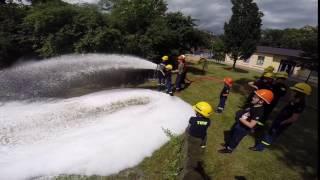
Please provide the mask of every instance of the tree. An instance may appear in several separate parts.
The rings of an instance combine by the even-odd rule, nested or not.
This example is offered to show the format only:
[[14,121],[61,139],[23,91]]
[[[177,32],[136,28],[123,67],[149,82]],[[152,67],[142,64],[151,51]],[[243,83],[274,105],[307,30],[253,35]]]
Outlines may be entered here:
[[98,52],[114,52],[112,53],[119,51],[119,45],[121,34],[118,30],[107,28],[98,28],[94,31],[90,31],[83,36],[79,41],[75,43],[75,51],[79,53]]
[[29,33],[29,42],[37,54],[42,57],[49,57],[62,54],[76,52],[80,53],[87,52],[116,52],[119,48],[118,40],[120,37],[120,32],[111,28],[107,27],[107,19],[103,14],[98,11],[96,7],[88,6],[76,7],[71,5],[57,4],[53,4],[54,2],[41,4],[35,4],[31,11],[24,19],[24,23],[25,31]]
[[214,54],[214,59],[216,59],[218,61],[222,61],[225,57],[225,46],[222,39],[224,37],[219,38],[219,37],[215,39],[212,44],[212,50]]
[[265,29],[267,30],[262,30],[261,34],[261,38],[259,44],[259,45],[264,46],[276,47],[278,48],[282,47],[282,43],[281,40],[283,36],[284,32],[284,30],[276,29]]
[[318,69],[318,27],[304,27],[303,29],[307,32],[305,37],[303,41],[301,42],[302,46],[303,54],[302,52],[301,56],[310,61],[309,65],[310,72],[307,79],[306,80],[307,83],[313,71]]
[[45,58],[58,55],[75,52],[80,53],[97,52],[120,53],[131,54],[154,60],[159,59],[163,54],[176,55],[187,52],[192,47],[208,47],[208,33],[195,28],[194,19],[179,12],[174,12],[166,13],[167,5],[165,0],[104,0],[99,2],[108,4],[109,13],[101,13],[101,8],[91,5],[86,5],[78,6],[69,4],[59,0],[26,0],[32,2],[32,6],[24,6],[14,3],[7,3],[0,6],[0,65],[9,66],[22,56],[30,56],[34,58]]
[[143,34],[153,21],[159,17],[164,15],[167,8],[166,4],[164,0],[119,0],[114,3],[112,8],[111,15],[114,26],[119,29],[124,33],[133,34]]
[[318,27],[317,27],[309,30],[309,33],[305,35],[304,40],[300,43],[302,44],[302,48],[301,49],[305,52],[301,55],[304,57],[308,57],[310,60],[317,61],[318,59]]
[[305,26],[305,27],[298,29],[292,28],[282,29],[284,30],[276,29],[270,29],[262,30],[261,38],[259,44],[259,45],[275,47],[281,48],[296,49],[300,50],[307,49],[306,46],[311,41],[316,41],[317,33],[317,28],[315,27],[309,26]]
[[75,34],[72,30],[73,17],[77,14],[77,10],[70,5],[66,6],[58,6],[54,4],[39,4],[35,7],[33,7],[29,14],[25,17],[23,22],[24,30],[28,34],[29,42],[36,53],[42,57],[48,57],[65,53],[69,53],[72,52],[72,40]]
[[235,65],[238,58],[242,59],[246,59],[250,57],[254,53],[256,49],[256,45],[257,45],[260,39],[261,31],[261,18],[263,14],[259,9],[256,3],[253,2],[253,0],[231,0],[233,5],[232,10],[233,13],[229,22],[230,23],[225,23],[224,28],[224,42],[226,49],[226,53],[230,54],[234,62],[233,65],[233,70],[235,70]]
[[9,3],[0,6],[0,68],[5,67],[11,65],[23,54],[28,51],[29,45],[21,43],[21,39],[25,38],[24,34],[21,33],[21,28],[22,30],[21,24],[23,20],[27,13],[27,8],[23,6],[20,6],[14,3]]

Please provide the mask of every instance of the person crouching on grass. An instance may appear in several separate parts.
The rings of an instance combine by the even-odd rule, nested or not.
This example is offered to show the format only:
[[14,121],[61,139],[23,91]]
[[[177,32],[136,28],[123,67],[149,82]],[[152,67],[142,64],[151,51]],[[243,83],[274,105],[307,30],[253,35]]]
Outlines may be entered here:
[[252,97],[251,101],[251,105],[247,108],[243,109],[236,113],[236,120],[235,124],[231,128],[229,137],[225,143],[224,148],[219,150],[218,152],[221,153],[232,153],[233,151],[244,137],[250,133],[256,126],[262,118],[263,116],[263,104],[266,103],[270,104],[273,98],[273,92],[270,90],[265,89],[262,89],[254,91],[255,95]]
[[227,98],[227,96],[228,96],[233,83],[233,82],[232,78],[228,77],[225,77],[224,80],[224,87],[221,92],[220,95],[220,100],[218,105],[215,111],[217,113],[222,113],[224,109]]
[[189,122],[189,124],[186,130],[186,142],[185,146],[186,152],[186,157],[183,169],[182,178],[183,179],[198,179],[195,177],[200,177],[200,175],[197,171],[198,166],[201,161],[202,150],[201,146],[207,135],[207,130],[211,123],[209,117],[211,114],[213,110],[210,104],[206,102],[202,101],[203,102],[199,102],[193,106],[193,108],[196,112],[196,116],[190,117]]

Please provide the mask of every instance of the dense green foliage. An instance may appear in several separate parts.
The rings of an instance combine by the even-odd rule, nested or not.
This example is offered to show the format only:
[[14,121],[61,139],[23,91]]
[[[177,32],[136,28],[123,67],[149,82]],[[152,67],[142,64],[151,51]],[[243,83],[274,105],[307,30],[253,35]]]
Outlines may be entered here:
[[189,51],[191,47],[207,46],[209,34],[203,31],[197,29],[191,17],[185,16],[179,12],[166,13],[167,5],[164,0],[121,0],[113,1],[112,8],[107,12],[103,12],[98,6],[92,5],[84,5],[78,6],[65,3],[59,0],[33,0],[31,6],[20,5],[12,3],[0,4],[0,67],[8,66],[16,62],[18,58],[32,56],[32,57],[45,58],[58,55],[70,53],[88,53],[92,52],[105,53],[115,53],[130,54],[154,60],[165,54],[174,56]]
[[254,53],[256,49],[256,45],[257,45],[260,39],[261,29],[261,18],[263,14],[259,9],[256,3],[253,2],[253,0],[231,0],[233,5],[232,10],[233,13],[229,22],[230,23],[225,23],[224,28],[224,38],[223,38],[226,50],[226,53],[230,54],[233,60],[234,60],[233,69],[235,69],[235,65],[238,58],[242,59],[246,59],[250,57]]
[[219,36],[215,38],[212,44],[212,50],[214,54],[214,59],[216,59],[218,61],[223,61],[225,57],[225,47],[224,43],[222,39],[223,39],[223,36]]
[[[7,4],[9,5],[0,5],[1,9],[0,10],[0,59],[0,65],[10,64],[12,60],[13,60],[17,59],[20,55],[27,51],[29,48],[25,43],[24,45],[25,40],[25,36],[23,36],[21,24],[23,23],[23,17],[26,15],[27,9],[23,7],[19,7],[15,5],[11,4]],[[22,36],[17,35],[21,33]],[[2,7],[5,6],[5,8]]]
[[306,26],[305,27],[298,29],[294,28],[282,29],[284,30],[276,29],[270,29],[262,30],[261,35],[261,39],[259,43],[260,45],[276,47],[282,48],[297,49],[304,49],[306,46],[306,44],[311,43],[311,44],[315,43],[317,44],[316,40],[317,42],[318,27]]

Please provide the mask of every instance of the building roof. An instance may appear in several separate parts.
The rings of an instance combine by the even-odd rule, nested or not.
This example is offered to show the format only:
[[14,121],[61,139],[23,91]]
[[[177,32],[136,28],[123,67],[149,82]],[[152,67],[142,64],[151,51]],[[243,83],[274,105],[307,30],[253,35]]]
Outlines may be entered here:
[[264,53],[280,55],[293,57],[302,58],[301,56],[301,52],[302,53],[304,52],[301,50],[289,49],[281,48],[277,48],[265,46],[257,46],[257,48],[256,52],[260,53]]

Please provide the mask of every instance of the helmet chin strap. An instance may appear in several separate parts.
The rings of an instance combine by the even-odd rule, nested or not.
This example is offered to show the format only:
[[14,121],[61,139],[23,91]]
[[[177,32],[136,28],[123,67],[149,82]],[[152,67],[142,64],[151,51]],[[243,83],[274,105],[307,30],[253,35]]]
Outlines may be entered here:
[[263,100],[259,100],[256,104],[253,104],[254,107],[259,107],[263,105],[264,101]]
[[262,105],[264,104],[264,100],[260,99],[257,104]]
[[254,107],[258,107],[263,105],[264,104],[264,100],[260,98],[258,99],[260,100],[255,103],[252,103]]

